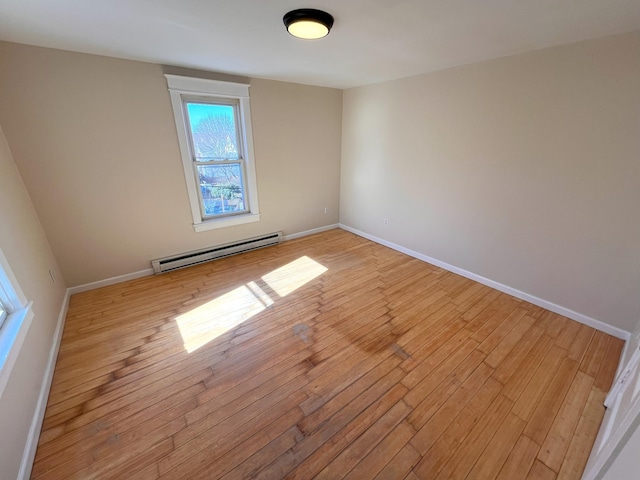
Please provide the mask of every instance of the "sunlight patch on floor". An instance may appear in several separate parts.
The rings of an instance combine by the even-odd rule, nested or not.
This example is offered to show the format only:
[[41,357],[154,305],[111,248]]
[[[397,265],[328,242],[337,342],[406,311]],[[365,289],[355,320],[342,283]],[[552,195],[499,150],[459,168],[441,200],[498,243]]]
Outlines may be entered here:
[[306,256],[304,256],[261,277],[273,291],[274,290],[280,297],[284,297],[327,271],[327,268]]
[[184,342],[185,349],[190,353],[245,321],[266,308],[262,301],[246,286],[241,286],[182,315],[178,316],[176,320]]
[[[252,281],[183,314],[178,316],[176,320],[187,352],[191,353],[249,319],[274,304],[274,301],[256,282]],[[304,256],[263,276],[262,279],[278,296],[283,297],[296,290],[328,270],[327,268],[306,256]]]

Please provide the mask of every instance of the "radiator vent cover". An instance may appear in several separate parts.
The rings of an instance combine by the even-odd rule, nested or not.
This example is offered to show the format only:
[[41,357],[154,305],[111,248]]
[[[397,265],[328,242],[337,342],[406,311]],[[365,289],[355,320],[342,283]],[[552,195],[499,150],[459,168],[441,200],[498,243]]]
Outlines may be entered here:
[[158,259],[152,260],[152,265],[153,269],[156,274],[163,273],[233,255],[277,244],[282,243],[283,232],[275,232],[261,236],[245,239],[239,241],[175,255]]

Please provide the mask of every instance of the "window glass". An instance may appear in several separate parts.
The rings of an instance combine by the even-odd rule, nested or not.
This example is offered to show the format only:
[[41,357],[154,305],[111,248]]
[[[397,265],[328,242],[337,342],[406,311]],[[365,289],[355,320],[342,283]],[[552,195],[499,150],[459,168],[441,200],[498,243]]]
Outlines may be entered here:
[[197,165],[204,212],[206,217],[247,211],[246,210],[242,171],[240,164],[228,164],[214,165],[209,164],[205,165]]
[[236,106],[207,103],[186,102],[192,139],[194,159],[200,161],[239,159],[238,139],[236,121]]

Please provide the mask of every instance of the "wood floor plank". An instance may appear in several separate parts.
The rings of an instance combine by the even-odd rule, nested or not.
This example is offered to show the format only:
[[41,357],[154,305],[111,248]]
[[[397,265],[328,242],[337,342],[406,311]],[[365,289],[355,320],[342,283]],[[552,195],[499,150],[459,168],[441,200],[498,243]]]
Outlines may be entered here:
[[556,341],[556,345],[568,351],[573,343],[577,335],[580,330],[581,325],[576,322],[568,321],[565,327],[558,337]]
[[566,351],[557,346],[553,346],[542,360],[535,370],[530,369],[522,376],[514,378],[507,383],[504,394],[510,398],[517,399],[514,408],[514,412],[524,420],[528,420],[536,405],[556,371],[566,354]]
[[189,398],[184,402],[162,412],[140,425],[136,425],[126,430],[104,436],[104,440],[98,443],[94,436],[94,442],[88,442],[74,445],[73,450],[67,450],[65,454],[49,456],[45,461],[38,465],[38,469],[32,472],[33,477],[39,475],[43,478],[63,478],[72,477],[74,472],[81,468],[88,468],[101,459],[110,456],[119,456],[119,451],[127,449],[141,437],[146,436],[172,422],[176,422],[172,428],[181,428],[185,427],[183,415],[196,406],[195,398]]
[[[520,365],[528,356],[543,335],[545,330],[537,326],[535,326],[526,332],[518,343],[496,368],[493,376],[504,385],[509,379]],[[547,351],[543,343],[539,348],[541,352]],[[551,337],[546,337],[548,340],[549,349],[551,345]],[[532,357],[536,354],[533,352]]]
[[235,365],[217,372],[203,382],[206,388],[203,392],[198,395],[198,405],[203,405],[210,401],[228,394],[232,390],[236,391],[229,398],[240,395],[269,381],[281,373],[290,369],[301,363],[306,362],[311,353],[306,345],[300,345],[289,348],[284,353],[274,354],[270,360],[264,362],[259,366],[251,368],[252,364],[248,366],[242,363],[236,369]]
[[177,385],[182,388],[175,393],[171,393],[166,397],[157,397],[124,409],[107,418],[102,418],[76,429],[71,430],[55,437],[55,441],[44,442],[38,446],[38,454],[42,461],[34,464],[34,472],[43,464],[47,464],[49,457],[54,456],[58,458],[73,458],[74,455],[90,449],[95,445],[114,435],[147,421],[154,416],[161,413],[175,405],[177,405],[196,397],[198,393],[204,391],[204,386],[200,382],[186,387],[186,383],[191,383],[188,378],[185,385]]
[[618,360],[620,357],[624,344],[622,340],[610,336],[607,348],[607,352],[595,378],[594,387],[606,392],[609,390],[613,381],[618,364]]
[[[422,428],[445,403],[453,404],[448,400],[455,395],[455,406],[460,409],[465,406],[463,402],[467,392],[482,384],[491,373],[490,369],[483,364],[484,354],[476,350],[472,352],[461,362],[437,385],[433,388],[429,394],[423,394],[423,400],[414,406],[408,421],[417,429]],[[437,372],[428,378],[432,378],[434,384],[439,378]],[[404,401],[409,402],[409,394]],[[449,368],[443,370],[444,375]],[[467,384],[468,379],[472,380]]]
[[565,356],[556,372],[532,413],[524,433],[536,443],[542,444],[555,417],[563,402],[578,369],[578,363]]
[[[302,432],[294,425],[277,437],[267,445],[252,455],[244,461],[233,470],[225,475],[223,479],[236,479],[240,480],[248,478],[255,478],[258,473],[263,470],[265,465],[269,465],[274,459],[279,457],[291,449],[294,445],[302,440],[303,436]],[[217,468],[208,468],[199,472],[199,477],[190,477],[193,479],[197,478],[208,479],[215,478],[221,471]]]
[[[297,460],[297,468],[289,473],[285,478],[294,479],[308,479],[312,478],[325,468],[329,463],[391,408],[398,403],[408,390],[404,386],[397,384],[389,388],[388,383],[381,381],[365,393],[365,403],[370,402],[362,412],[362,406],[355,403],[349,404],[321,428],[305,439],[293,452]],[[370,400],[374,397],[378,397],[374,401]]]
[[[497,368],[515,347],[526,333],[535,323],[535,319],[526,315],[522,309],[522,316],[512,330],[505,335],[502,340],[491,350],[491,345],[487,343],[488,339],[479,346],[479,350],[489,354],[485,362],[493,368]],[[512,321],[516,321],[514,318]],[[483,350],[483,344],[485,348]]]
[[[367,478],[388,479],[578,479],[603,416],[602,400],[613,379],[623,342],[542,308],[336,228],[275,246],[152,277],[148,277],[72,295],[32,473],[33,480],[134,478],[144,480]],[[299,260],[305,257],[327,270],[299,285]],[[273,283],[273,278],[296,288],[284,293]],[[192,321],[198,329],[188,333]]]
[[414,437],[411,441],[412,446],[419,452],[426,452],[414,469],[421,478],[436,478],[438,474],[444,467],[476,425],[484,416],[494,400],[498,395],[502,387],[498,382],[490,378],[479,392],[471,400],[454,421],[450,423],[445,431],[431,446],[427,445],[423,446],[421,439]]
[[455,352],[463,348],[461,355],[467,354],[479,344],[476,341],[469,338],[471,332],[464,329],[460,329],[447,339],[442,339],[443,345],[432,354],[424,358],[421,358],[419,364],[408,373],[403,380],[403,384],[409,388],[414,389],[440,365],[450,357]]
[[352,384],[357,381],[373,369],[391,357],[394,368],[401,361],[389,347],[369,356],[363,361],[344,372],[339,375],[332,375],[331,379],[317,379],[307,385],[307,391],[310,397],[299,406],[307,416],[319,408],[338,395]]
[[555,339],[557,339],[565,328],[570,322],[570,320],[560,315],[553,312],[547,311],[541,316],[540,323],[545,325],[547,335]]
[[[248,412],[249,421],[253,417],[252,429],[240,429],[245,419],[234,416],[221,424],[220,428],[208,435],[201,435],[188,442],[174,448],[171,453],[164,456],[158,463],[160,478],[174,479],[183,478],[190,478],[198,472],[206,468],[220,456],[228,452],[251,436],[253,429],[258,430],[262,429],[274,422],[278,417],[279,412],[275,409],[261,405],[261,409]],[[302,412],[294,406],[305,397],[299,389],[295,394],[289,394],[278,400],[285,409],[293,409],[298,416],[298,419],[302,417]]]
[[377,366],[355,382],[310,414],[306,414],[299,424],[300,428],[307,434],[313,433],[316,429],[334,415],[344,408],[350,403],[358,400],[362,401],[361,395],[365,395],[371,388],[377,386],[378,381],[387,386],[387,390],[400,381],[403,376],[403,372],[399,369],[395,368],[399,360],[395,357],[391,356]]
[[[401,367],[407,372],[418,368],[409,381],[417,381],[426,375],[429,369],[433,368],[436,359],[442,355],[447,355],[444,351],[439,352],[436,357],[431,358],[435,352],[445,345],[455,342],[460,342],[469,336],[467,331],[461,331],[464,327],[464,322],[458,319],[459,315],[455,310],[451,310],[447,305],[433,315],[439,316],[437,326],[430,331],[428,335],[424,335],[418,336],[412,340],[404,343],[404,336],[400,337],[397,342],[408,354],[408,358],[404,360]],[[446,309],[447,311],[440,317],[441,312]],[[454,345],[448,345],[447,348],[452,348]],[[429,360],[428,364],[425,360]]]
[[[339,455],[334,459],[322,470],[318,474],[315,478],[329,480],[341,477],[347,472],[349,472],[366,457],[383,438],[397,427],[408,414],[411,410],[409,406],[401,400],[395,405],[353,442],[341,451]],[[414,430],[409,425],[405,423],[401,433],[403,437],[410,438]]]
[[556,472],[555,472],[541,462],[536,460],[532,466],[526,479],[527,480],[555,480],[557,477]]
[[576,478],[580,478],[583,472],[605,410],[603,404],[606,394],[594,386],[591,391],[589,398],[578,423],[576,430],[557,476],[558,480],[568,480]]
[[568,357],[580,363],[585,354],[590,343],[596,331],[592,328],[586,325],[581,325],[577,335],[575,339],[568,348]]
[[415,430],[407,422],[401,422],[379,443],[365,456],[359,462],[349,473],[345,478],[348,480],[358,480],[364,478],[370,478],[380,473],[397,453],[406,446],[408,441],[413,437]]
[[502,293],[489,307],[484,310],[475,318],[467,323],[467,328],[475,332],[473,338],[480,342],[484,341],[491,333],[495,331],[498,326],[505,322],[506,318],[514,311],[518,304],[513,298]]
[[607,352],[607,347],[609,339],[608,335],[602,332],[596,331],[580,364],[580,370],[595,379],[599,369]]
[[479,314],[487,308],[490,307],[499,296],[503,294],[496,290],[490,290],[489,293],[476,303],[476,304],[465,310],[461,317],[464,321],[471,321]]
[[487,411],[470,432],[436,478],[439,479],[464,479],[472,469],[474,465],[500,427],[512,408],[513,402],[503,396],[499,396],[497,400],[491,405]]
[[191,480],[201,479],[205,480],[217,478],[245,478],[250,474],[255,473],[274,460],[274,450],[280,450],[280,446],[288,444],[290,448],[302,439],[304,435],[297,426],[300,416],[298,411],[294,409],[288,411],[268,425],[232,449],[225,455],[219,457],[206,467],[193,474]]
[[481,363],[478,367],[443,404],[434,414],[424,422],[416,423],[414,417],[415,410],[409,416],[409,422],[418,430],[413,440],[416,450],[422,454],[426,453],[438,440],[439,438],[449,426],[463,410],[473,397],[484,384],[492,372],[491,368]]
[[[309,365],[303,362],[298,362],[286,370],[280,371],[278,375],[255,385],[254,382],[246,382],[213,399],[203,402],[198,397],[198,406],[189,412],[185,416],[188,425],[193,426],[188,433],[184,432],[185,436],[198,434],[235,414],[243,409],[277,391],[281,388],[292,388],[303,382],[291,383],[309,371]],[[180,439],[176,440],[181,443]]]
[[[446,359],[434,369],[418,383],[412,387],[410,391],[405,397],[405,401],[415,409],[421,404],[424,399],[429,395],[450,375],[454,372],[459,365],[463,364],[468,357],[473,356],[470,364],[465,366],[462,371],[463,378],[469,375],[484,358],[484,354],[476,350],[478,344],[473,340],[469,339],[456,350],[448,354]],[[403,384],[408,384],[403,381]]]
[[538,458],[546,465],[556,472],[559,471],[581,415],[592,389],[594,379],[590,377],[582,372],[578,372],[575,377],[561,407],[541,448]]
[[469,480],[475,479],[480,480],[496,478],[514,447],[525,427],[525,422],[511,412],[505,419],[489,442],[470,472],[466,478]]
[[527,476],[530,469],[533,464],[541,447],[523,434],[517,441],[496,478],[498,480],[524,480]]
[[[497,351],[501,356],[494,361],[494,366],[498,364],[506,353],[510,350],[510,345],[515,341],[511,335],[512,331],[520,325],[516,333],[515,338],[520,338],[535,320],[526,317],[527,310],[518,308],[509,314],[499,326],[492,331],[481,343],[478,348],[482,352],[487,354],[492,353],[497,346],[501,344],[505,346]],[[479,335],[475,334],[474,339],[478,340]],[[508,341],[504,342],[505,337],[509,337]],[[508,350],[505,352],[502,350]]]
[[387,464],[377,475],[374,480],[383,480],[402,479],[406,477],[412,469],[415,464],[419,461],[420,456],[410,444],[406,444]]
[[402,346],[409,352],[417,352],[425,346],[425,335],[433,336],[437,332],[441,331],[446,324],[456,319],[460,314],[452,312],[455,306],[446,296],[441,296],[434,302],[430,302],[428,306],[425,308],[403,314],[394,314],[392,321],[393,326],[401,326],[403,330],[396,342],[397,344]]

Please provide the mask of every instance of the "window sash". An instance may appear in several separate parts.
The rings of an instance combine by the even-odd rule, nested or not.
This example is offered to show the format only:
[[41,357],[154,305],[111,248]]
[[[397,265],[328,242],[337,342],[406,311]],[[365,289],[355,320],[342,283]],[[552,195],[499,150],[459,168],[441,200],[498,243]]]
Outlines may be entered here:
[[[203,220],[222,218],[237,215],[242,215],[246,214],[250,211],[247,184],[247,177],[245,163],[243,160],[236,160],[232,161],[211,161],[207,162],[197,161],[193,161],[193,170],[196,182],[198,186],[198,196],[201,214]],[[205,209],[204,200],[200,186],[200,175],[197,167],[212,165],[216,166],[221,165],[238,165],[240,170],[242,182],[241,186],[244,206],[244,209],[220,214],[215,214],[207,215]]]

